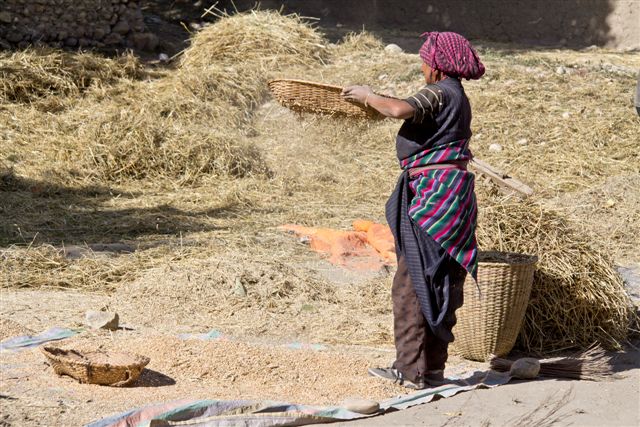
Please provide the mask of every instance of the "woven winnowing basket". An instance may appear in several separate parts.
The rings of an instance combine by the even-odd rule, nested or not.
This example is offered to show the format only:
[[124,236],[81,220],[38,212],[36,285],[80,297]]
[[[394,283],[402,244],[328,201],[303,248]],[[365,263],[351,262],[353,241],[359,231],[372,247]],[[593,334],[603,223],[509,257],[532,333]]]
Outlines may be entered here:
[[125,353],[94,351],[96,352],[80,352],[73,350],[66,350],[54,347],[44,346],[41,350],[53,368],[57,375],[68,375],[82,383],[116,386],[116,387],[129,385],[137,379],[150,360],[148,357]]
[[498,252],[482,252],[479,257],[478,276],[478,285],[469,275],[464,286],[464,304],[456,313],[457,323],[453,331],[455,338],[453,350],[467,359],[485,361],[490,355],[503,356],[509,353],[513,347],[521,328],[529,300],[537,257],[521,254]]
[[284,106],[294,111],[346,116],[357,118],[372,119],[378,119],[383,117],[374,109],[360,104],[347,101],[341,97],[342,87],[300,80],[288,79],[276,79],[268,82],[268,85],[275,99]]

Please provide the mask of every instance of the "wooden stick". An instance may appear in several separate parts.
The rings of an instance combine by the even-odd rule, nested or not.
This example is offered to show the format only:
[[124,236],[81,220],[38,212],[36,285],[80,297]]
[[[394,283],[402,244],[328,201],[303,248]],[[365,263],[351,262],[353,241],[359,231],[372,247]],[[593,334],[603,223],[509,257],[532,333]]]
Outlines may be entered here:
[[534,193],[533,189],[522,182],[495,168],[480,159],[474,158],[469,162],[469,167],[474,173],[482,173],[502,187],[506,187],[526,196],[530,196]]

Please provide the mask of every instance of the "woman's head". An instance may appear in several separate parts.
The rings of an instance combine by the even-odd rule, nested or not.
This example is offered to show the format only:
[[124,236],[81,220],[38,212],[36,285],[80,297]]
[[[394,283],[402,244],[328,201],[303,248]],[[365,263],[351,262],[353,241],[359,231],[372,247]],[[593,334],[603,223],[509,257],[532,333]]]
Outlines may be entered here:
[[423,71],[427,80],[429,79],[427,72],[430,69],[441,73],[450,77],[470,79],[478,79],[485,73],[485,68],[469,41],[459,34],[451,32],[431,32],[422,34],[426,39],[419,51],[421,59],[428,68],[423,67]]

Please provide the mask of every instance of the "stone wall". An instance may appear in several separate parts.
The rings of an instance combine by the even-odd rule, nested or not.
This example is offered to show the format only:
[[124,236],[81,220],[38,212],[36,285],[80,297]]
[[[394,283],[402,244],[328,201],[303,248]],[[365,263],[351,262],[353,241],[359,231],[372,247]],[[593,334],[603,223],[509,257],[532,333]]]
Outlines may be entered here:
[[55,47],[133,47],[140,49],[153,50],[157,44],[157,38],[152,34],[146,32],[142,14],[138,0],[0,0],[0,47],[8,49],[14,47],[23,48],[29,45],[47,45]]

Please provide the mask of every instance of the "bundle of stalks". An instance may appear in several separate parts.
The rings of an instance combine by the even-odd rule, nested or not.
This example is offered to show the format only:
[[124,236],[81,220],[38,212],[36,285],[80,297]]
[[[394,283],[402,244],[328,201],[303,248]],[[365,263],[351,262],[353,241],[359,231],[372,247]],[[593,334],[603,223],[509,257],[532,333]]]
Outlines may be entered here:
[[92,53],[73,53],[55,50],[28,49],[11,53],[0,53],[0,103],[29,103],[51,96],[73,96],[78,95],[90,87],[114,83],[121,79],[138,79],[143,77],[146,73],[136,57],[131,54],[127,54],[113,59],[105,58]]
[[623,282],[610,259],[591,245],[592,236],[584,230],[578,230],[560,214],[544,207],[541,203],[531,200],[524,201],[514,198],[492,194],[481,187],[479,193],[480,216],[477,236],[481,249],[519,252],[537,255],[539,259],[529,304],[519,339],[519,345],[530,352],[541,352],[576,347],[587,348],[594,340],[609,349],[619,348],[622,341],[626,339],[629,328],[635,317],[632,304],[624,288]]
[[[605,350],[601,347],[595,345],[581,353],[568,357],[561,357],[549,359],[543,359],[539,361],[540,367],[539,375],[552,378],[567,378],[572,379],[597,381],[605,379],[613,374],[612,357],[606,354]],[[501,358],[493,357],[490,362],[491,369],[502,372],[506,372],[510,371],[515,361]]]

